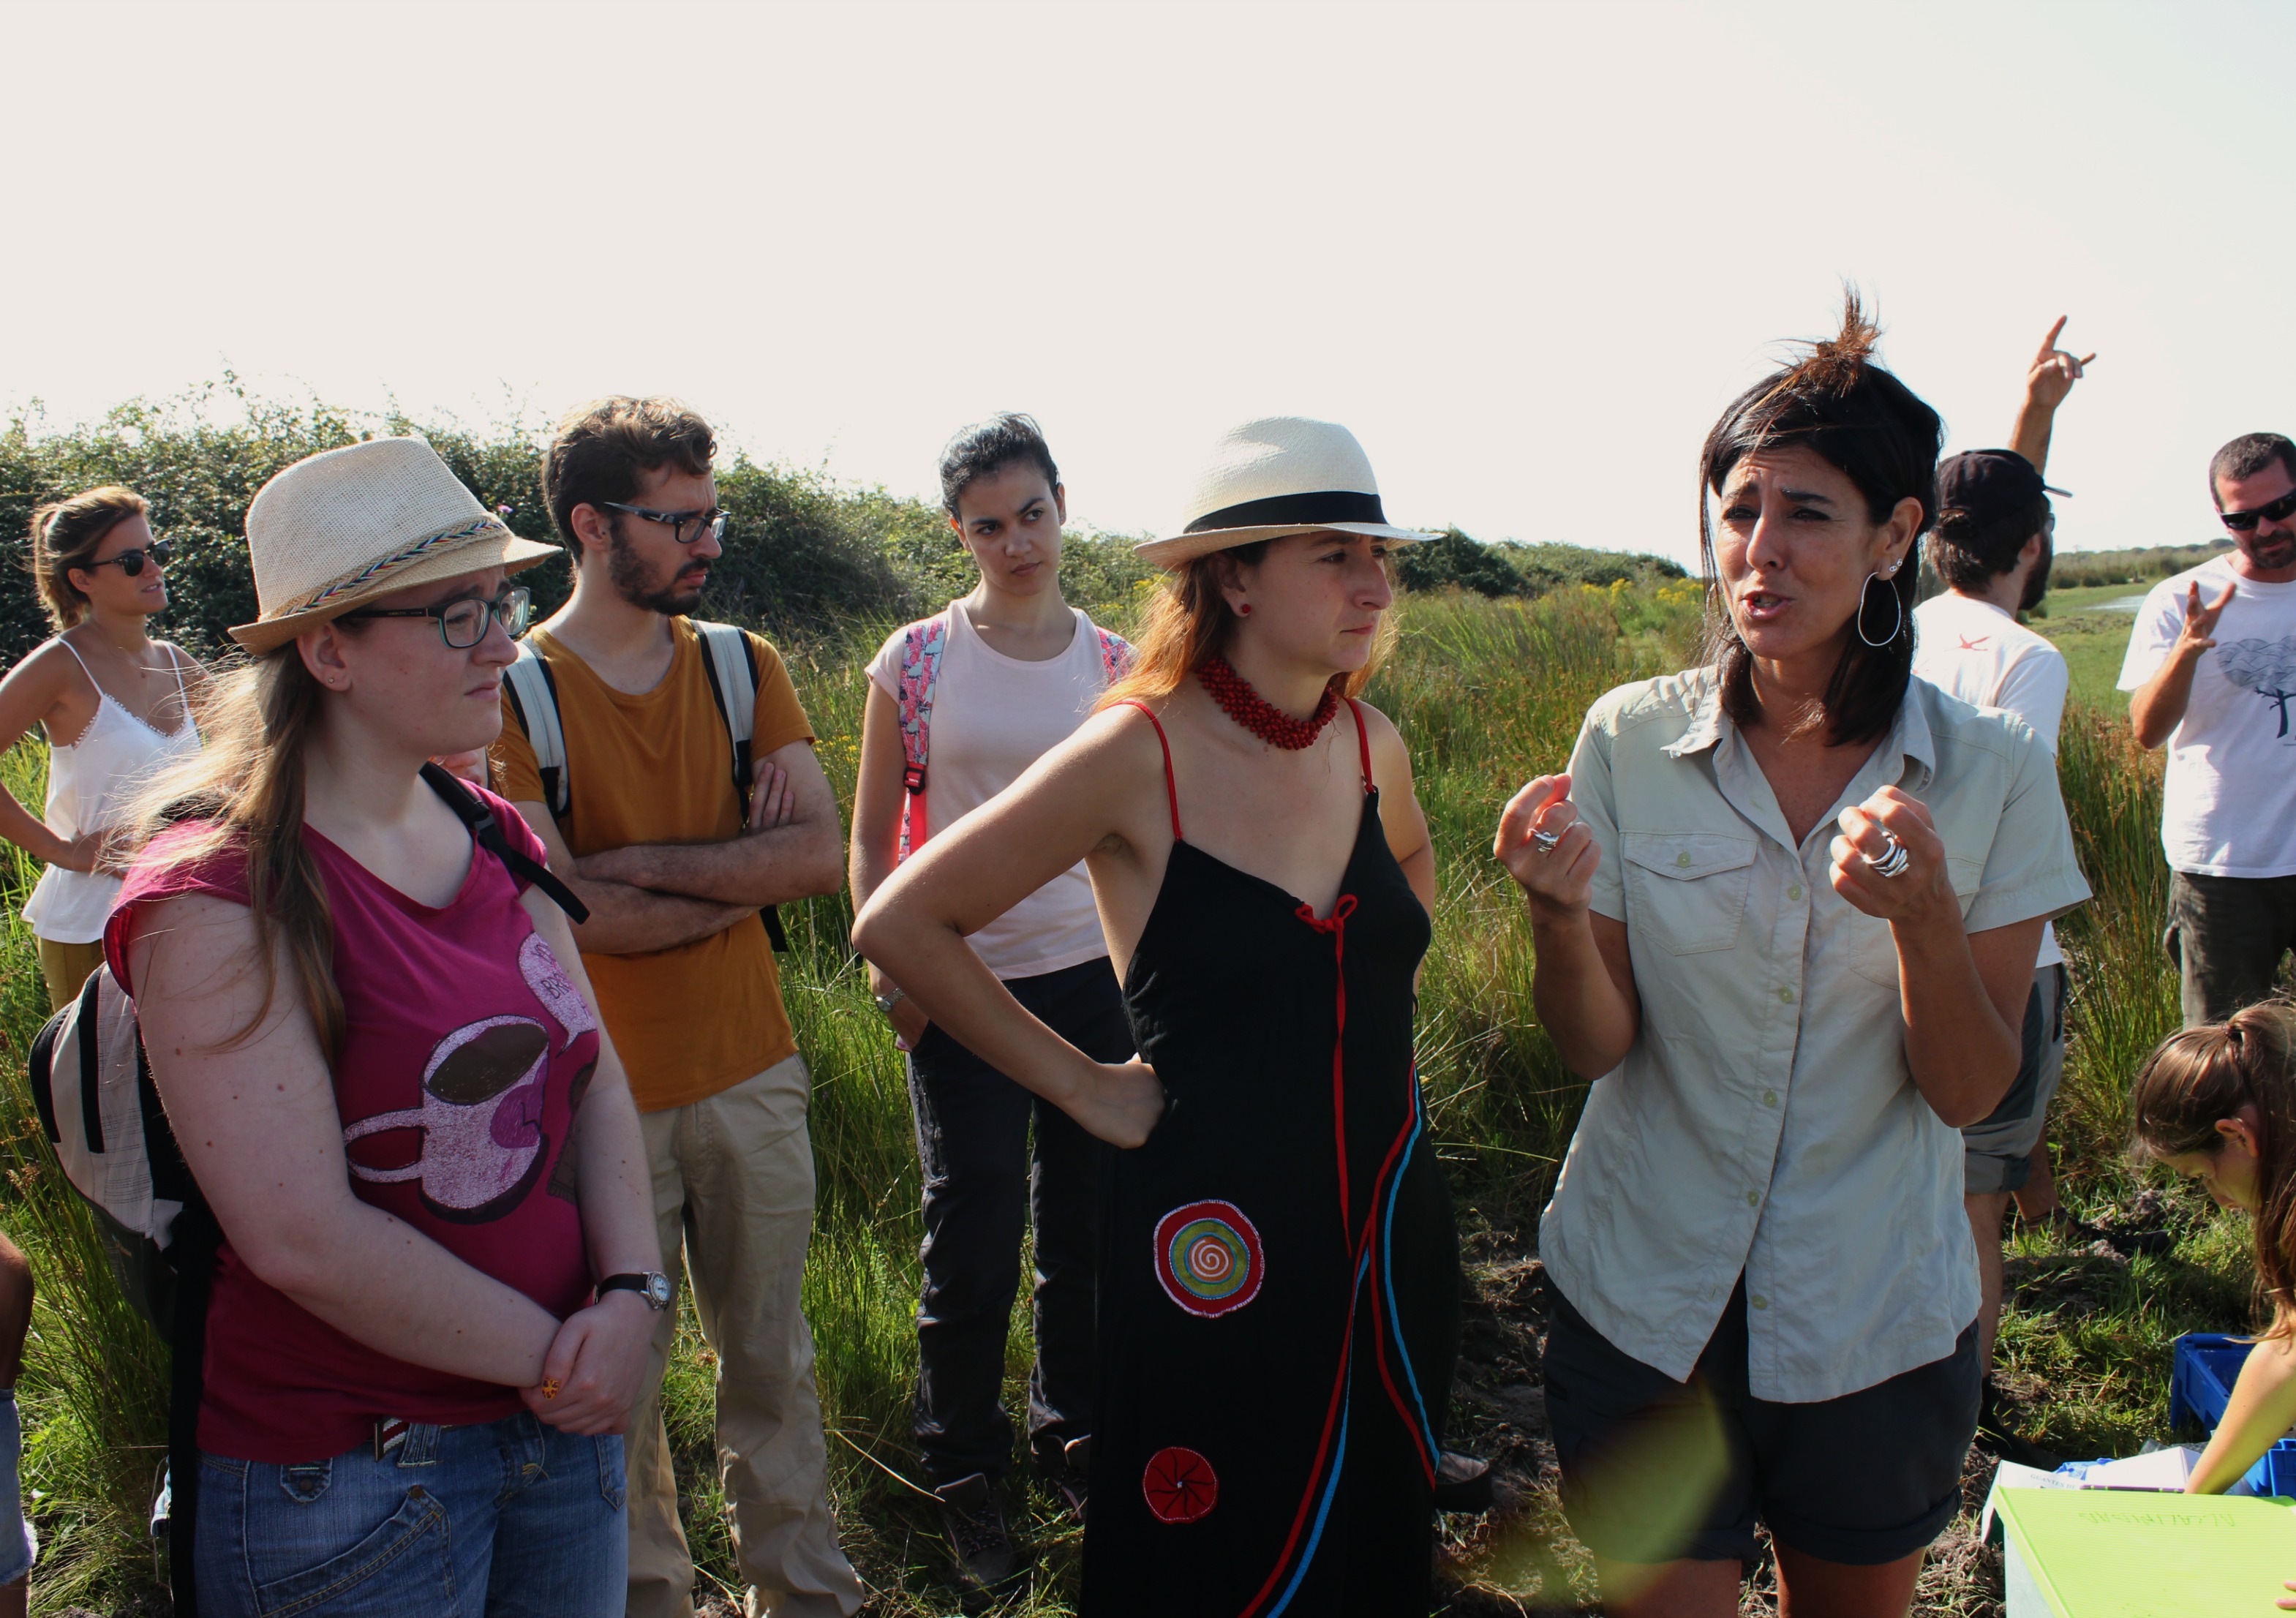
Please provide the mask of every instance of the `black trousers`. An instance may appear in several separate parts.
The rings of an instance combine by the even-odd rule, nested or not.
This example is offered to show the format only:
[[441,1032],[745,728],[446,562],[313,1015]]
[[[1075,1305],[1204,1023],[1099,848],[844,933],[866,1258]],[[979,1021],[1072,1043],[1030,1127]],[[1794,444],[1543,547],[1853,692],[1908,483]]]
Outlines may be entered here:
[[[923,1288],[918,1313],[920,1363],[914,1428],[929,1478],[936,1487],[982,1472],[995,1482],[1010,1469],[1013,1433],[1001,1399],[1008,1324],[1018,1286],[1024,1220],[1032,1216],[1037,1237],[1033,1307],[1037,1354],[1030,1381],[1029,1427],[1031,1448],[1043,1456],[1092,1431],[1099,1211],[1108,1146],[933,1026],[912,1052],[907,1071],[923,1175]],[[1057,972],[1004,983],[1023,1006],[1096,1061],[1122,1062],[1136,1050],[1117,979],[1105,957]]]

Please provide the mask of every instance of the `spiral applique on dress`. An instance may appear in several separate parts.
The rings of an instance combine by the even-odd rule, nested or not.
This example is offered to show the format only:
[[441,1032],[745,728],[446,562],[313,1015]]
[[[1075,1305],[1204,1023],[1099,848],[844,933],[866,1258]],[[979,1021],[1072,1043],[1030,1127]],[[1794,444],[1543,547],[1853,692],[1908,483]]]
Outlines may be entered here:
[[1160,1522],[1172,1525],[1193,1523],[1206,1516],[1217,1505],[1218,1482],[1211,1466],[1200,1453],[1183,1447],[1167,1447],[1151,1457],[1143,1477],[1144,1496],[1152,1513]]
[[1265,1261],[1258,1231],[1239,1209],[1226,1201],[1206,1200],[1177,1207],[1160,1220],[1154,1236],[1154,1261],[1159,1279],[1170,1298],[1185,1311],[1203,1317],[1217,1317],[1241,1308],[1255,1298],[1264,1280]]

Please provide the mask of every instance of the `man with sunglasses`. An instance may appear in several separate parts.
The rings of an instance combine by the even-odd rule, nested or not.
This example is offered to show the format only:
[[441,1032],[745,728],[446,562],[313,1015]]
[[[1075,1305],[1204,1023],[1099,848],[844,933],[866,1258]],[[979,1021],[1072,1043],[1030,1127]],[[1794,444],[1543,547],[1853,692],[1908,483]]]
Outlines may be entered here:
[[[549,678],[545,696],[563,740],[547,779],[528,727],[547,722],[506,683],[501,788],[546,844],[552,865],[592,911],[574,932],[640,1110],[666,1266],[675,1277],[682,1242],[695,1308],[718,1361],[717,1451],[750,1614],[843,1618],[862,1605],[864,1590],[838,1546],[825,1491],[826,1457],[811,1336],[799,1303],[814,1199],[808,1074],[785,1010],[760,908],[837,891],[843,844],[833,793],[812,751],[813,735],[780,657],[761,637],[745,637],[755,680],[750,802],[738,801],[730,710],[720,710],[710,651],[691,619],[726,533],[711,467],[717,446],[708,423],[673,400],[615,397],[571,411],[545,452],[545,497],[575,567],[572,597],[526,640]],[[630,1545],[627,1612],[635,1618],[691,1618],[693,1576],[658,1395],[677,1315],[669,1306],[659,1317],[646,1402],[634,1412],[627,1439]]]
[[2210,465],[2211,493],[2234,548],[2152,587],[2139,612],[2118,685],[2129,693],[2133,731],[2142,747],[2168,746],[2162,840],[2171,872],[2167,942],[2180,968],[2185,1025],[2218,1022],[2270,994],[2282,957],[2296,941],[2296,729],[2289,710],[2296,694],[2296,443],[2277,433],[2236,438],[2218,450]]

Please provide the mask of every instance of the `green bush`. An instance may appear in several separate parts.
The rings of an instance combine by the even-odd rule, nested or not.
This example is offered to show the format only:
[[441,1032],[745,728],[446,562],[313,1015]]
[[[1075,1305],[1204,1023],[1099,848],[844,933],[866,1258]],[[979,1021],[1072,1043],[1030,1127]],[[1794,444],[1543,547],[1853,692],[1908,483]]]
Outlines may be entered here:
[[2228,541],[2179,546],[2161,546],[2094,552],[2058,553],[2053,561],[2050,581],[2053,587],[2070,589],[2104,585],[2149,584],[2194,566],[2230,548]]
[[[270,476],[304,456],[383,434],[422,435],[486,505],[512,507],[508,524],[527,538],[555,541],[542,493],[538,450],[548,429],[540,421],[501,421],[474,427],[450,417],[357,416],[316,401],[297,404],[263,398],[231,377],[167,399],[131,401],[96,423],[53,431],[36,414],[14,416],[0,432],[0,548],[18,564],[0,570],[0,665],[12,664],[51,632],[29,575],[29,520],[37,504],[106,483],[124,483],[152,501],[153,528],[177,546],[168,571],[172,601],[160,630],[206,659],[228,652],[227,628],[258,615],[243,536],[247,505]],[[972,587],[973,570],[938,507],[873,489],[847,489],[819,472],[758,464],[735,449],[718,467],[720,498],[731,514],[725,556],[714,571],[706,612],[785,637],[814,633],[853,617],[898,619],[920,614]],[[1071,536],[1062,572],[1078,599],[1128,598],[1152,572],[1120,538]],[[543,613],[556,610],[571,587],[568,565],[549,561],[523,576]]]
[[1431,540],[1402,547],[1396,553],[1396,578],[1406,588],[1423,592],[1458,587],[1488,597],[1538,596],[1570,585],[1605,587],[1620,583],[1645,584],[1685,578],[1685,571],[1674,562],[1647,554],[1604,551],[1556,542],[1484,544],[1451,527]]

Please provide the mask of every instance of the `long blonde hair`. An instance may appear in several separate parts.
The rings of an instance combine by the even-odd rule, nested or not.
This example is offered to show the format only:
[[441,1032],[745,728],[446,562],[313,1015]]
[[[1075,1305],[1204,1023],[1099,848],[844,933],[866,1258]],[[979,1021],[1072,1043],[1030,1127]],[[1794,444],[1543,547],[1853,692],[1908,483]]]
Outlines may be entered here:
[[226,1042],[226,1048],[248,1039],[269,1014],[278,990],[275,956],[283,941],[299,991],[331,1064],[340,1053],[345,1023],[344,1005],[332,972],[332,916],[321,874],[305,840],[305,769],[308,742],[321,717],[324,689],[292,642],[219,674],[209,682],[195,711],[204,743],[201,751],[159,777],[138,801],[134,842],[138,848],[171,825],[199,822],[204,829],[168,850],[171,863],[193,863],[227,851],[243,857],[264,993],[261,1008]]
[[[1237,565],[1254,565],[1262,561],[1272,540],[1263,540],[1196,557],[1168,572],[1148,608],[1146,620],[1135,643],[1131,672],[1111,686],[1095,705],[1095,711],[1129,701],[1159,701],[1174,693],[1188,676],[1216,655],[1225,654],[1240,621],[1222,596],[1219,557],[1227,556]],[[1357,698],[1365,689],[1394,645],[1397,631],[1392,610],[1384,614],[1369,657],[1362,669],[1333,674],[1329,685],[1343,697]]]

